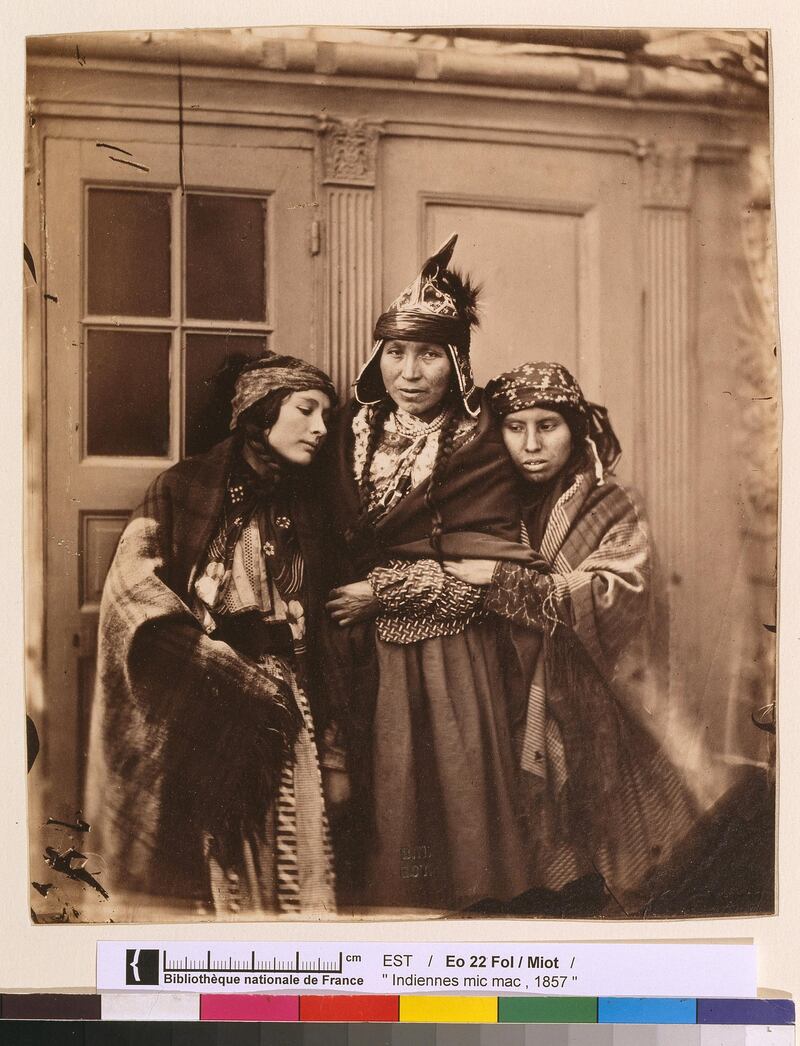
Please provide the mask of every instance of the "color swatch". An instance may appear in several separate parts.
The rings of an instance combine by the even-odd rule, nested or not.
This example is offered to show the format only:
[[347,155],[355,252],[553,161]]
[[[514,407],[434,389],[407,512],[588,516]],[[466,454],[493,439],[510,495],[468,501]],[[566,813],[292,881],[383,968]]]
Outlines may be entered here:
[[291,1024],[351,1023],[394,1024],[524,1025],[579,1026],[603,1025],[664,1027],[679,1026],[775,1028],[793,1026],[795,1017],[794,1002],[784,999],[709,999],[554,997],[517,997],[353,995],[309,996],[254,994],[201,994],[161,992],[110,992],[101,994],[7,994],[0,996],[0,1022],[36,1020],[253,1022]]

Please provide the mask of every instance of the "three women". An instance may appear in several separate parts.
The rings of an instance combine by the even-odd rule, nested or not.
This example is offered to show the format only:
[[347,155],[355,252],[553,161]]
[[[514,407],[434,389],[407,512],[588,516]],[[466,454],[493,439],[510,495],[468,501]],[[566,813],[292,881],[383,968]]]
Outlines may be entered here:
[[[220,914],[334,911],[334,877],[322,773],[327,769],[329,800],[347,798],[340,786],[346,760],[355,788],[349,804],[358,844],[356,902],[369,908],[454,910],[556,892],[596,875],[625,911],[640,910],[646,878],[692,823],[692,804],[658,743],[651,714],[630,683],[648,681],[648,661],[637,651],[649,617],[649,542],[646,525],[628,494],[605,474],[620,450],[603,410],[587,403],[573,378],[559,365],[527,365],[490,383],[487,401],[473,384],[469,353],[478,292],[449,267],[453,236],[376,322],[374,351],[356,381],[356,400],[341,412],[326,460],[327,500],[310,479],[336,397],[328,376],[297,359],[269,355],[245,367],[236,383],[231,439],[159,476],[124,533],[108,578],[102,608],[89,794],[104,801],[94,818],[104,832],[102,848],[122,885],[152,896],[191,898]],[[319,605],[334,571],[339,584],[327,604],[338,642],[332,652]]]

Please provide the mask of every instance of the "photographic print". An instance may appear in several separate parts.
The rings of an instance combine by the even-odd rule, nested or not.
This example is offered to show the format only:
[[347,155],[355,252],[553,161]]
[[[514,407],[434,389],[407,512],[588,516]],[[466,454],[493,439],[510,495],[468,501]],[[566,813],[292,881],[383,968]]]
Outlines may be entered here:
[[649,920],[775,912],[775,675],[779,414],[767,31],[758,29],[374,28],[297,26],[40,36],[28,38],[25,180],[26,627],[31,917],[34,923],[480,918]]

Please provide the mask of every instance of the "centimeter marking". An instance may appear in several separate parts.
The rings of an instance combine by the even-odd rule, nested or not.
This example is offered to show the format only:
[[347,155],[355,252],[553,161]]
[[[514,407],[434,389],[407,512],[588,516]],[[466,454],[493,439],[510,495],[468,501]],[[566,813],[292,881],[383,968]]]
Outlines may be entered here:
[[272,965],[256,963],[256,950],[251,951],[251,957],[249,965],[245,960],[237,961],[229,957],[225,960],[212,961],[211,949],[207,951],[205,965],[202,960],[192,960],[185,956],[181,959],[169,960],[165,949],[164,954],[164,972],[188,973],[195,972],[236,973],[234,972],[283,973],[326,972],[343,973],[343,954],[339,952],[338,959],[327,962],[319,958],[315,962],[301,963],[300,951],[296,951],[294,961],[281,962],[273,958]]

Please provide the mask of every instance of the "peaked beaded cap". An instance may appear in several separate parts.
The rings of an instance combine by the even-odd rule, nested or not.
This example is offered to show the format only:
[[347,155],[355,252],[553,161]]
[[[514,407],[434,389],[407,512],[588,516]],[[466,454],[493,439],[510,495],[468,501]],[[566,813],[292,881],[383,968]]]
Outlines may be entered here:
[[379,360],[384,340],[431,342],[447,347],[453,366],[458,392],[468,413],[476,415],[478,411],[479,393],[474,384],[469,353],[472,328],[478,325],[477,302],[480,288],[472,284],[468,278],[448,268],[458,237],[454,234],[424,262],[416,277],[378,318],[374,329],[375,345],[371,356],[363,368],[355,384],[356,399],[362,403],[375,403],[386,395],[380,372]]
[[458,237],[454,233],[438,250],[425,261],[418,275],[401,293],[378,319],[374,332],[375,338],[392,338],[402,340],[425,340],[468,348],[472,327],[478,324],[476,308],[478,289],[472,287],[469,281],[448,268]]

